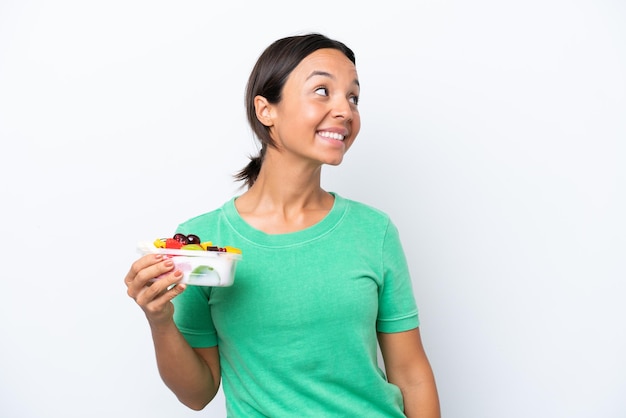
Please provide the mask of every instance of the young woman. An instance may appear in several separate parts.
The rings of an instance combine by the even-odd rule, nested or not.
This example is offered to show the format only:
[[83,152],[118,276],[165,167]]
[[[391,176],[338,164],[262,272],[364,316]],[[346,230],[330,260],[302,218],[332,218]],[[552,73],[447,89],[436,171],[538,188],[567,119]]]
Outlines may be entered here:
[[[229,417],[411,417],[432,418],[440,416],[438,396],[432,370],[420,340],[418,313],[405,256],[395,226],[384,212],[320,188],[322,165],[339,165],[361,129],[358,102],[360,88],[353,53],[346,45],[317,33],[280,39],[269,46],[259,58],[249,78],[246,95],[247,117],[261,144],[261,152],[235,177],[248,187],[219,208],[181,223],[176,232],[197,235],[218,244],[241,248],[244,258],[238,263],[235,281],[231,287],[204,287],[175,285],[181,276],[170,261],[157,255],[147,255],[134,262],[125,279],[129,294],[144,311],[151,328],[159,371],[165,383],[187,407],[198,410],[207,406],[222,383]],[[383,356],[384,367],[378,367],[377,343]],[[150,279],[163,275],[160,280],[150,283]]]

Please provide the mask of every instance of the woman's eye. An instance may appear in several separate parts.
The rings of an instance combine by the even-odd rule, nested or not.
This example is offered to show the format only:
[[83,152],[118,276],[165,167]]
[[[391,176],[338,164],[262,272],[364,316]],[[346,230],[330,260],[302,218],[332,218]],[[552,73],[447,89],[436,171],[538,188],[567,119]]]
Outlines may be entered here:
[[350,100],[354,105],[358,105],[359,99],[359,97],[357,96],[352,96],[351,95]]
[[325,87],[318,87],[315,91],[317,94],[325,96],[328,96],[328,89]]

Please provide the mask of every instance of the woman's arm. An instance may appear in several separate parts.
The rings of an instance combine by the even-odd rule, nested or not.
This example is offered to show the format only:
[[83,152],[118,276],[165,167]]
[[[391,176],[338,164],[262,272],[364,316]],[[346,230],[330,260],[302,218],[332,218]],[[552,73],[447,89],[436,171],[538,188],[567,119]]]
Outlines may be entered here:
[[439,400],[433,372],[422,344],[419,327],[405,332],[393,333],[379,333],[378,338],[384,362],[388,380],[400,388],[404,401],[404,411],[406,416],[410,418],[441,418]]
[[[185,285],[173,285],[181,279],[181,273],[174,270],[172,261],[159,255],[147,255],[136,261],[132,266],[125,279],[129,294],[143,310],[150,325],[159,372],[164,382],[183,404],[194,410],[203,409],[215,396],[219,387],[221,374],[217,347],[193,349],[183,337],[173,320],[174,307],[170,301],[185,289]],[[160,278],[152,283],[151,279],[156,277]]]
[[151,327],[158,369],[161,377],[166,386],[175,394],[181,403],[194,410],[201,410],[214,398],[219,388],[220,380],[219,356],[217,347],[199,348],[191,348],[173,322],[169,325],[161,326],[157,328]]

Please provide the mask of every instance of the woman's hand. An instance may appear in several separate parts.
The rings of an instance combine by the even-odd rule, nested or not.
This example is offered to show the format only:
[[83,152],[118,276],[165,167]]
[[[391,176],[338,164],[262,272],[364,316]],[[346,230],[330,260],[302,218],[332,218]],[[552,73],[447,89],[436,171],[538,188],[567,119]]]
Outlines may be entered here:
[[183,276],[182,272],[175,270],[173,260],[161,254],[150,254],[142,257],[134,262],[124,280],[127,287],[127,293],[142,309],[151,325],[157,325],[171,321],[174,309],[171,300],[185,289],[185,284],[177,284]]
[[183,277],[183,273],[175,269],[173,261],[166,256],[158,254],[148,254],[134,262],[124,280],[128,294],[143,310],[150,324],[154,344],[157,363],[161,377],[165,383],[176,395],[181,402],[195,410],[200,410],[215,397],[220,385],[221,374],[218,347],[210,347],[193,349],[184,338],[173,321],[174,306],[170,301],[185,290],[185,284],[177,284]]

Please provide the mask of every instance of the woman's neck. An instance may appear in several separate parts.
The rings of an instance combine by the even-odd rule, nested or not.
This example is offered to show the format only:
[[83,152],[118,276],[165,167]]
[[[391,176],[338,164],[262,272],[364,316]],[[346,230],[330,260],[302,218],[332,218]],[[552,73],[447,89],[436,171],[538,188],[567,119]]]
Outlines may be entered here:
[[235,203],[240,216],[253,227],[268,233],[284,233],[297,231],[313,225],[325,217],[333,206],[334,200],[333,196],[321,188],[321,166],[313,167],[303,164],[299,166],[282,164],[274,164],[266,159],[253,186],[238,198]]

